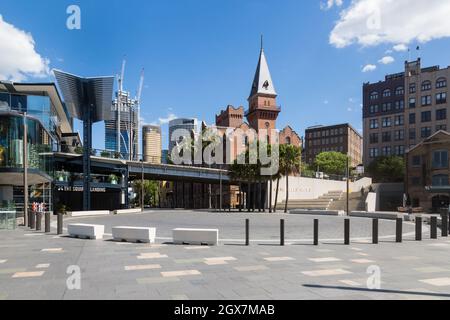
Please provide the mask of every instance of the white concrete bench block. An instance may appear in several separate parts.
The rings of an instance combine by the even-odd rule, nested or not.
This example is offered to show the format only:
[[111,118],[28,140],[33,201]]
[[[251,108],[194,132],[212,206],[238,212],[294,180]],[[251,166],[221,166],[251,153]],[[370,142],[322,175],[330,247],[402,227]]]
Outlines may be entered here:
[[116,215],[121,214],[130,214],[137,213],[135,214],[142,213],[142,210],[139,208],[135,209],[127,209],[115,210],[112,212]]
[[104,225],[100,225],[80,224],[69,224],[67,230],[68,228],[68,233],[70,236],[82,238],[95,239],[102,239],[104,235]]
[[217,245],[219,237],[219,229],[196,229],[178,228],[173,230],[173,242],[176,244],[180,244],[201,245],[205,244],[208,245]]
[[72,212],[68,212],[68,215],[74,217],[93,216],[98,216],[109,215],[110,213],[110,211],[74,211]]
[[151,243],[155,243],[156,232],[156,228],[133,227],[125,226],[112,227],[112,235],[114,240],[121,241],[138,242]]

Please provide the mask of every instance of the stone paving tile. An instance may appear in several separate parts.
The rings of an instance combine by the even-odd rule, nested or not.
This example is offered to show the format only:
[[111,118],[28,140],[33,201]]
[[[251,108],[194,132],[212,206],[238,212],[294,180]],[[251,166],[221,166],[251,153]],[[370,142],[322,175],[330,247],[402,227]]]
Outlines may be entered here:
[[351,280],[339,280],[340,283],[344,284],[349,286],[356,287],[362,286],[363,285],[359,282]]
[[125,271],[137,271],[146,270],[161,269],[161,265],[156,264],[153,264],[149,265],[142,265],[126,266],[124,267]]
[[357,254],[357,255],[365,257],[369,256],[369,254],[361,252],[359,252],[355,254]]
[[334,262],[341,261],[341,259],[332,257],[328,257],[324,258],[309,258],[307,259],[313,262],[319,263]]
[[0,269],[0,275],[9,274],[13,274],[19,272],[25,272],[26,270],[26,268],[10,268],[8,269]]
[[63,248],[48,248],[40,250],[43,252],[54,253],[59,253],[63,252]]
[[210,249],[210,247],[208,246],[194,246],[190,247],[184,247],[184,249],[189,250],[201,250]]
[[168,258],[168,256],[164,254],[156,253],[141,253],[138,257],[137,255],[137,259],[142,260],[157,259],[161,259]]
[[161,272],[161,275],[164,277],[175,277],[192,276],[201,275],[201,273],[197,270],[182,270],[178,271],[173,271]]
[[334,276],[338,275],[351,274],[352,272],[346,270],[340,269],[328,269],[326,270],[319,270],[307,271],[303,271],[302,274],[313,277],[326,276]]
[[38,272],[18,272],[13,275],[12,278],[30,278],[39,277],[43,276],[45,272],[44,271],[40,271]]
[[376,263],[375,261],[367,259],[354,259],[350,260],[352,263],[363,264],[372,264]]
[[262,265],[256,265],[254,266],[248,266],[234,267],[234,269],[240,272],[244,272],[259,271],[269,270],[270,269],[266,266]]
[[439,267],[433,266],[431,266],[429,267],[413,268],[413,270],[422,273],[434,273],[449,272],[450,270],[450,269],[447,269]]
[[444,287],[450,286],[450,277],[445,277],[443,278],[438,278],[430,279],[418,280],[421,282],[434,286],[441,287],[446,286]]
[[294,258],[290,257],[268,257],[263,259],[270,262],[275,262],[290,261],[295,260]]
[[163,284],[171,282],[177,282],[181,280],[178,278],[173,277],[171,278],[153,277],[149,277],[147,278],[140,278],[136,279],[137,283],[140,284]]

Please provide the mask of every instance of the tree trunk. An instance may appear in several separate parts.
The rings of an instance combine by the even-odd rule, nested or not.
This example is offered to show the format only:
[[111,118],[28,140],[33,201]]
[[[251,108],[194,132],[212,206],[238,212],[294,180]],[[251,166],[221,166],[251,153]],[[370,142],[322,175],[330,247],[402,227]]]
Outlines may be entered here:
[[275,201],[273,211],[275,214],[277,211],[277,204],[278,198],[279,188],[280,178],[277,178],[276,192],[275,197]]
[[289,185],[288,172],[286,172],[286,194],[285,211],[283,212],[287,213],[288,211],[289,192]]
[[242,202],[243,204],[242,197],[243,193],[242,192],[242,184],[243,183],[239,182],[239,205],[238,203],[239,207],[239,212],[242,212]]
[[273,184],[272,177],[271,177],[269,185],[270,190],[269,191],[269,213],[272,213],[272,190]]
[[256,210],[256,199],[257,201],[256,195],[257,197],[256,193],[257,189],[256,187],[256,183],[253,183],[253,199],[252,212],[255,212]]
[[261,180],[258,180],[257,187],[258,192],[257,197],[257,202],[258,212],[261,212],[262,210],[262,187]]
[[247,185],[248,193],[246,199],[247,197],[247,208],[249,213],[251,210],[251,184],[252,183],[248,182],[248,187]]

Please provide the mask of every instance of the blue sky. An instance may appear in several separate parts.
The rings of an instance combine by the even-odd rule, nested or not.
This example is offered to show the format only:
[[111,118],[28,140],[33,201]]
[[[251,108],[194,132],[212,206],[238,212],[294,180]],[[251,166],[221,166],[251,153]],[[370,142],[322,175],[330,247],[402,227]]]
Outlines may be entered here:
[[[386,73],[401,72],[409,53],[399,46],[393,51],[393,46],[403,44],[414,49],[410,54],[413,59],[417,56],[415,49],[419,43],[424,66],[439,64],[444,67],[450,64],[448,34],[433,30],[434,34],[424,34],[416,23],[411,33],[398,31],[401,16],[426,14],[435,24],[435,11],[425,12],[418,0],[397,0],[396,5],[404,4],[404,8],[391,8],[382,7],[380,27],[376,37],[367,37],[367,33],[358,33],[360,21],[344,14],[357,9],[356,5],[367,6],[390,0],[355,0],[352,5],[350,1],[290,0],[166,0],[154,1],[130,0],[126,1],[2,0],[0,11],[4,22],[32,35],[34,50],[43,60],[46,67],[59,69],[86,76],[119,74],[122,60],[126,54],[125,88],[135,94],[141,68],[145,68],[145,84],[142,100],[142,115],[146,123],[165,123],[171,116],[196,118],[213,124],[215,114],[227,105],[246,105],[259,54],[260,34],[264,34],[265,50],[274,83],[279,95],[278,101],[283,109],[278,121],[278,129],[290,124],[301,136],[307,126],[348,122],[358,129],[362,129],[361,96],[363,82],[381,80]],[[66,25],[66,7],[76,3],[81,9],[81,30],[67,30]],[[104,148],[104,126],[100,123],[94,127],[94,148]],[[47,71],[28,73],[24,69],[25,81],[53,80]],[[440,6],[444,14],[448,14],[448,5],[435,0],[429,0],[426,8]],[[3,70],[0,62],[0,76],[13,77]],[[164,144],[167,145],[167,127],[164,125]],[[376,70],[361,72],[364,67]],[[448,27],[446,21],[441,28]]]

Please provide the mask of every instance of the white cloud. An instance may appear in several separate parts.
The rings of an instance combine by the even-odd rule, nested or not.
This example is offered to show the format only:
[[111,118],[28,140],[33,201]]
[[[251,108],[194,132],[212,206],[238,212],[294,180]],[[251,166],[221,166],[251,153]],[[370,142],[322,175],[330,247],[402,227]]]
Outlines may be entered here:
[[384,57],[378,61],[381,64],[388,65],[386,64],[390,64],[396,61],[395,60],[392,56],[386,56]]
[[404,52],[408,50],[408,47],[404,44],[397,44],[399,45],[395,45],[393,48],[394,51],[399,52]]
[[367,64],[369,65],[364,66],[362,70],[363,73],[364,71],[364,73],[373,71],[377,69],[377,66],[372,64]]
[[450,37],[450,1],[434,0],[353,0],[351,4],[345,9],[341,11],[339,20],[336,24],[330,35],[330,43],[338,48],[342,48],[356,43],[362,46],[373,46],[385,43],[391,43],[395,45],[402,44],[407,45],[413,41],[426,42],[439,38]]
[[321,10],[328,10],[332,8],[333,6],[337,6],[338,7],[342,6],[343,2],[343,0],[328,0],[325,2],[321,2],[320,5]]
[[49,75],[49,60],[36,53],[34,40],[31,34],[17,28],[15,26],[4,21],[2,16],[0,14],[0,80],[21,81],[25,80],[28,76],[37,77],[45,77]]

